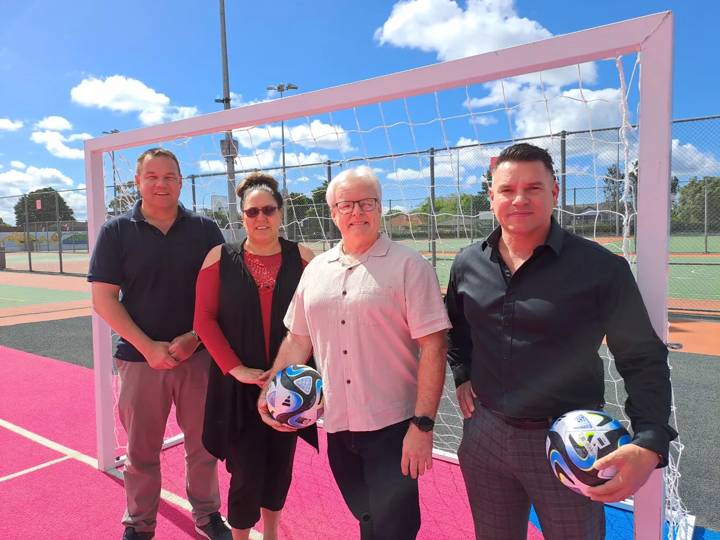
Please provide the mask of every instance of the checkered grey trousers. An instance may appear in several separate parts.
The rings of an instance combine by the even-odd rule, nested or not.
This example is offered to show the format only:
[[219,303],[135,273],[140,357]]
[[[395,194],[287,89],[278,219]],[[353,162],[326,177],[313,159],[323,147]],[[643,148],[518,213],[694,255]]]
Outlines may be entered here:
[[472,512],[477,540],[525,540],[527,535],[529,511],[531,503],[539,517],[544,537],[549,540],[602,540],[605,536],[604,509],[602,503],[595,502],[568,489],[554,477],[545,455],[546,429],[527,430],[509,426],[475,401],[475,414],[469,419],[464,420],[463,437],[458,454]]

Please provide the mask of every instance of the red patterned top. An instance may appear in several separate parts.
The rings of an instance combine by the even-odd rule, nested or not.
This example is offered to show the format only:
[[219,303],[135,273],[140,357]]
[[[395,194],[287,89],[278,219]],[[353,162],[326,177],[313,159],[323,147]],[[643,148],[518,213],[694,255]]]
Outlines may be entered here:
[[[194,328],[201,334],[208,349],[213,351],[213,358],[225,374],[242,363],[230,346],[217,323],[219,304],[220,276],[220,261],[202,269],[198,276],[196,287],[196,302]],[[277,277],[282,261],[281,253],[265,256],[252,254],[247,251],[243,251],[244,261],[257,286],[262,316],[266,356],[269,356],[270,326],[273,294]],[[268,369],[274,359],[268,357]],[[303,268],[307,265],[306,261],[302,260]]]

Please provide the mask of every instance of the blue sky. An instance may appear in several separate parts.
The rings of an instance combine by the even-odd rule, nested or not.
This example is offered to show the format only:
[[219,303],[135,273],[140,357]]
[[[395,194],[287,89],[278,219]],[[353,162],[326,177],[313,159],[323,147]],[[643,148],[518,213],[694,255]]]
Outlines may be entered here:
[[[213,100],[222,94],[218,4],[215,0],[101,1],[2,0],[0,14],[0,198],[51,185],[59,190],[85,186],[82,152],[82,140],[112,129],[126,130],[221,109]],[[410,0],[405,2],[329,0],[250,2],[226,0],[230,82],[235,105],[276,97],[266,91],[267,85],[288,81],[310,91],[520,43],[670,9],[675,17],[674,118],[717,114],[718,61],[716,53],[716,22],[720,17],[720,3],[709,1],[608,1],[593,4],[566,0],[496,0],[490,1]],[[402,150],[391,145],[362,144],[346,122],[344,148],[299,143],[286,147],[296,160],[335,159],[360,154]],[[182,155],[185,175],[217,169],[216,139],[210,139]],[[500,129],[504,122],[487,113],[487,120],[463,131],[448,127],[447,143],[507,137]],[[419,180],[424,165],[415,158],[414,165],[399,162],[377,167],[386,182]],[[613,66],[600,64],[584,84],[597,93],[619,86]],[[321,180],[322,169],[307,175],[304,171],[288,172],[290,190],[308,192]],[[264,161],[258,157],[258,163],[278,165],[277,129],[271,128]],[[493,110],[492,87],[473,88],[471,97],[479,99],[477,111]],[[456,172],[463,190],[477,191],[477,172],[463,166]],[[715,151],[697,141],[676,141],[677,146],[688,145],[710,164],[717,163]],[[451,115],[464,101],[451,93],[443,99],[443,115]],[[0,217],[12,224],[14,199],[0,199]],[[436,134],[425,136],[418,129],[416,146],[444,145]],[[80,218],[84,217],[82,191],[66,196]],[[419,100],[411,106],[414,122],[432,105],[432,100]],[[532,122],[514,117],[514,135],[530,134]],[[375,112],[362,113],[363,123],[382,124]],[[319,128],[339,124],[340,114],[334,123],[327,117],[317,119]],[[573,90],[577,80],[560,83],[561,93]],[[390,104],[385,112],[392,117],[396,111]],[[626,61],[629,76],[634,58]],[[610,125],[618,115],[608,112]],[[552,128],[576,128],[558,123]]]

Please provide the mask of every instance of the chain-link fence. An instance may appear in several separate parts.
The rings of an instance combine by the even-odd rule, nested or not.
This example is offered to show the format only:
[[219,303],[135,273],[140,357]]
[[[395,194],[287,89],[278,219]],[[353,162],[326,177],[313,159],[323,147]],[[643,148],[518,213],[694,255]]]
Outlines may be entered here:
[[[346,167],[366,164],[383,173],[383,227],[391,238],[407,243],[425,254],[437,269],[439,278],[444,283],[454,254],[464,246],[486,236],[496,225],[488,200],[489,160],[513,141],[497,141],[463,146],[286,167],[281,173],[325,180],[309,193],[289,193],[283,219],[287,237],[308,243],[319,252],[331,246],[340,238],[324,199],[325,183]],[[674,121],[671,182],[670,304],[671,308],[720,313],[720,158],[720,116]],[[634,153],[636,139],[621,141],[619,128],[590,131],[566,132],[523,140],[548,148],[554,159],[560,189],[556,217],[566,229],[595,240],[616,252],[621,250],[623,236],[629,237],[629,251],[634,252],[637,190],[638,163],[630,158],[626,164],[623,150],[628,144]],[[65,199],[85,197],[82,190],[57,191],[47,188],[24,195],[0,198],[0,208],[14,210],[16,225],[0,225],[0,268],[82,274],[87,271],[88,251],[87,224],[76,217]],[[185,174],[185,205],[214,219],[222,228],[233,228],[227,206],[227,176],[223,173]],[[109,217],[128,210],[138,196],[132,179],[117,178],[113,167],[113,185],[106,187]],[[213,185],[210,196],[205,188],[199,197],[195,189],[198,183]],[[238,178],[251,171],[238,170]],[[277,175],[278,167],[266,169]]]

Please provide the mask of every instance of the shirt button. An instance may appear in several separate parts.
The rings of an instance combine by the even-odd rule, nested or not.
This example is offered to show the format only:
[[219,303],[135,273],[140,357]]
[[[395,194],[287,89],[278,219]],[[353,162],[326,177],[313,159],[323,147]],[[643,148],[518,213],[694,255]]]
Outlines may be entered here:
[[347,379],[346,382],[346,384],[350,384],[351,383],[350,379]]
[[342,351],[344,355],[347,355],[347,350],[344,350]]
[[345,320],[341,320],[341,324],[344,325],[346,323]]
[[347,291],[342,291],[342,295],[344,296],[347,295]]

